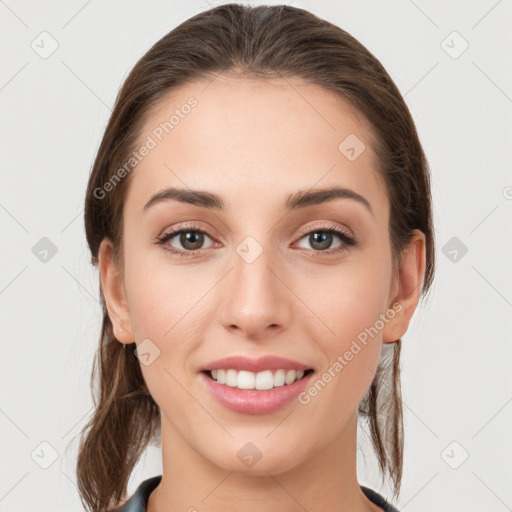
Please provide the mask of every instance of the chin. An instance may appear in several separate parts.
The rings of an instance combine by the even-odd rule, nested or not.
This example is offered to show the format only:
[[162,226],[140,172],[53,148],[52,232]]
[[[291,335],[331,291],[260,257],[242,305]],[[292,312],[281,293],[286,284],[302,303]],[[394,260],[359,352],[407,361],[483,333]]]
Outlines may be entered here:
[[[236,474],[248,476],[260,476],[277,475],[292,470],[302,463],[297,454],[295,448],[291,447],[288,452],[284,451],[280,453],[273,452],[272,455],[267,455],[263,452],[258,460],[252,463],[250,460],[246,462],[243,460],[243,456],[239,458],[236,454],[234,459],[232,458],[227,459],[223,457],[219,460],[210,459],[212,463],[224,470],[232,472]],[[257,458],[256,452],[255,450],[255,458]]]

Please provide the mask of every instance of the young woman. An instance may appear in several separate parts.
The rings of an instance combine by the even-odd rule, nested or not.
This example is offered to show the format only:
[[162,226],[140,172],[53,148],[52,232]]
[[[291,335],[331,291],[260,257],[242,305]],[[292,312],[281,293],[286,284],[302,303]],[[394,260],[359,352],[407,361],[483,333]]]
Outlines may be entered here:
[[[99,267],[103,320],[100,343],[91,378],[99,371],[99,391],[93,416],[82,432],[77,468],[81,499],[89,511],[271,511],[396,511],[379,493],[357,482],[356,461],[358,418],[366,419],[383,477],[388,476],[398,497],[402,472],[403,433],[399,365],[401,340],[421,297],[427,294],[434,274],[434,243],[428,166],[411,116],[400,93],[378,60],[348,33],[302,9],[286,6],[248,7],[229,3],[198,14],[169,32],[140,59],[122,86],[92,169],[85,202],[85,226],[93,264]],[[162,447],[163,474],[145,480],[128,500],[127,486],[132,470],[150,442]]]

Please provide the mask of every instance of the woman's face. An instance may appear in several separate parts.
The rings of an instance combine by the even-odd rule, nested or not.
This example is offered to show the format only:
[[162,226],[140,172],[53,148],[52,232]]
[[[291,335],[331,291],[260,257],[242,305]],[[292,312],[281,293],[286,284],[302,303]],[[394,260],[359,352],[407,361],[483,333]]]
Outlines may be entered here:
[[[372,381],[383,342],[393,342],[404,333],[418,297],[416,292],[408,309],[398,304],[401,277],[393,272],[389,234],[389,206],[368,127],[342,99],[317,86],[290,79],[267,82],[223,77],[207,82],[191,83],[172,93],[147,117],[140,139],[139,163],[133,171],[124,208],[124,273],[116,280],[108,258],[103,257],[102,278],[110,314],[120,342],[137,342],[144,379],[162,414],[162,439],[184,444],[215,466],[242,472],[281,472],[300,464],[341,436],[348,435],[348,426]],[[256,398],[247,406],[230,406],[216,399],[209,387],[227,390],[230,405],[237,391],[230,385],[215,383],[201,370],[222,357],[239,356],[254,360],[266,355],[282,357],[314,370],[288,403],[277,402],[271,391],[238,391],[238,396],[265,393],[266,400]],[[241,456],[252,451],[262,457],[252,466]],[[335,196],[318,192],[336,187],[349,191]],[[164,192],[172,187],[188,194],[180,199]],[[417,272],[410,272],[409,286],[418,290]],[[209,195],[193,201],[196,190]],[[172,229],[184,232],[166,238]],[[273,376],[280,364],[269,365]]]

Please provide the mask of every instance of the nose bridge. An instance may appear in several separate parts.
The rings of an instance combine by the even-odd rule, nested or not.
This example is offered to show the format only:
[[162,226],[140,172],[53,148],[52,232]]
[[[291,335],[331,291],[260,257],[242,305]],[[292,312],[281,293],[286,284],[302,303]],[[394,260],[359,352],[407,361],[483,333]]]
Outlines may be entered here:
[[221,320],[225,327],[230,328],[238,327],[249,336],[258,336],[269,326],[282,327],[289,321],[289,305],[286,299],[286,288],[275,275],[278,271],[277,256],[272,249],[272,242],[268,240],[263,246],[254,236],[248,236],[234,249],[231,262],[233,267],[228,278],[220,312]]
[[234,261],[234,273],[235,289],[243,296],[252,297],[258,300],[263,300],[267,294],[273,295],[270,289],[275,287],[274,277],[269,268],[272,264],[274,258],[272,254],[272,250],[269,245],[263,246],[253,237],[248,237],[236,247]]

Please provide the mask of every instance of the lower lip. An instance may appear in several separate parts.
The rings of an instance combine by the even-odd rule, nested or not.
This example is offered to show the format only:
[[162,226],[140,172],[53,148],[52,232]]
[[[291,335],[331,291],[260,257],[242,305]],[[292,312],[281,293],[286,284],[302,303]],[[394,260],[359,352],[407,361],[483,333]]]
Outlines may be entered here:
[[299,395],[307,386],[314,373],[314,371],[294,383],[273,388],[269,390],[241,390],[235,387],[231,387],[224,384],[220,384],[205,374],[201,372],[199,377],[206,383],[207,388],[216,400],[227,408],[236,412],[247,414],[264,414],[271,413],[280,409],[297,399]]

